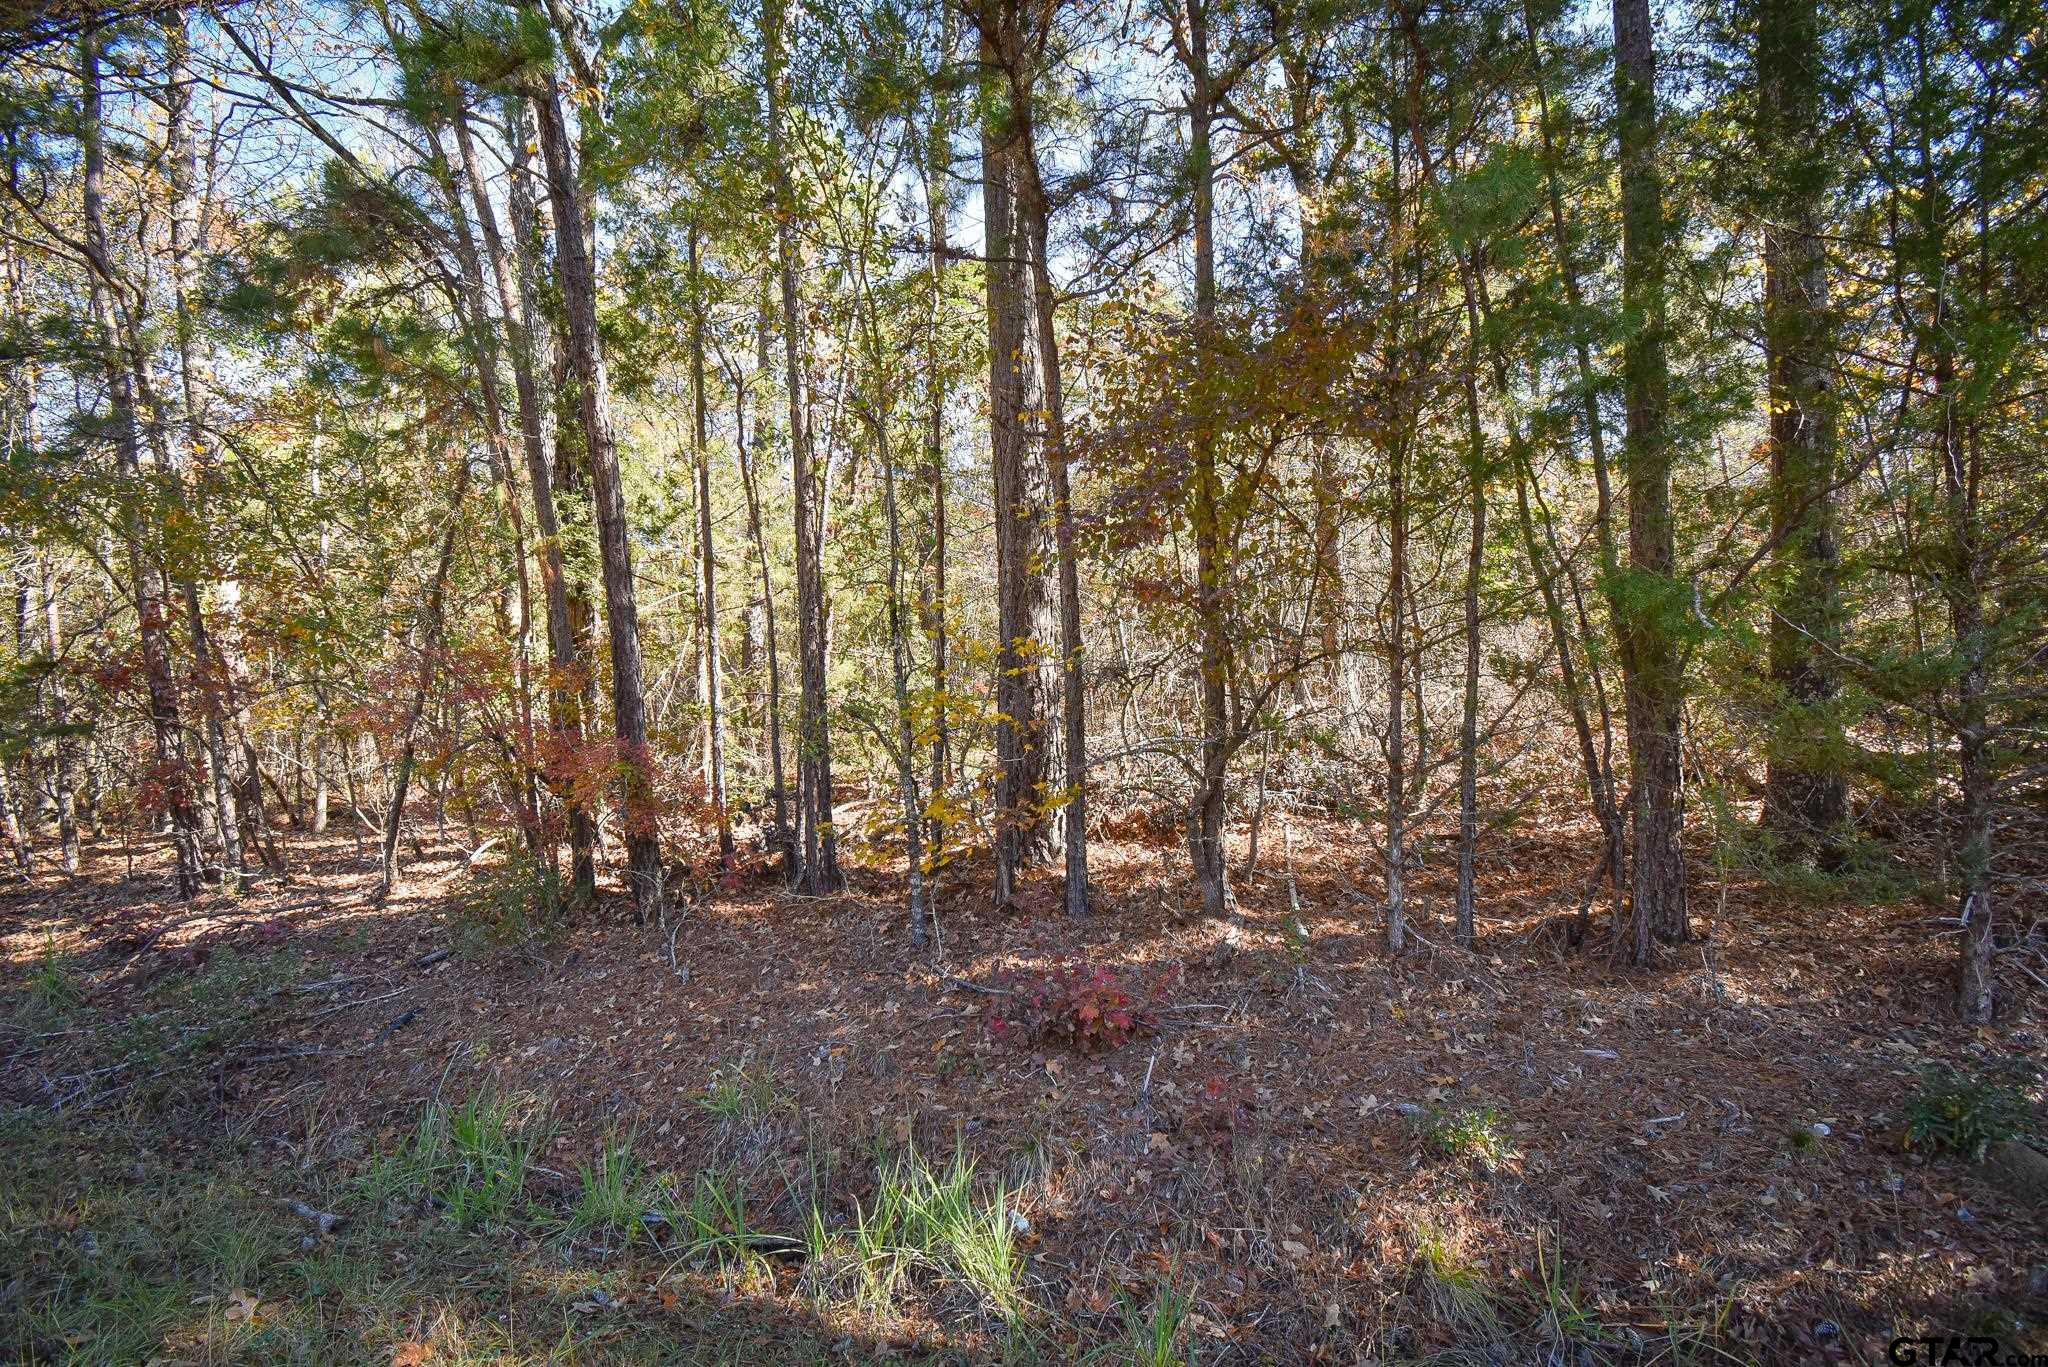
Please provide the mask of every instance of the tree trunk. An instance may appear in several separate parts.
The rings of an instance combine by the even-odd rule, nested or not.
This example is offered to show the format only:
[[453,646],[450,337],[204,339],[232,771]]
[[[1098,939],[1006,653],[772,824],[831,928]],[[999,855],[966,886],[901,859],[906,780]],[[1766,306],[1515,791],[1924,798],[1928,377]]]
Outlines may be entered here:
[[[185,491],[201,528],[213,526],[213,499],[221,480],[216,446],[209,425],[213,366],[198,332],[197,304],[202,205],[185,14],[178,12],[164,17],[166,149],[172,205],[169,220],[174,328],[182,394],[182,441],[168,468],[174,473],[190,461],[195,479]],[[240,652],[238,572],[231,540],[220,547],[226,562],[210,576],[217,607],[211,622],[205,609],[205,589],[194,568],[178,577],[188,619],[194,663],[193,679],[202,705],[203,733],[210,763],[225,882],[232,884],[245,874],[245,858],[253,851],[273,863],[276,856],[263,846],[261,785],[252,781],[256,759],[245,735],[250,720],[240,697],[246,690],[246,669]]]
[[706,397],[703,280],[700,270],[697,228],[693,224],[689,234],[690,268],[697,295],[691,321],[691,354],[694,398],[694,432],[699,555],[702,590],[701,605],[707,735],[708,795],[717,819],[721,870],[730,871],[736,853],[727,806],[724,743],[725,724],[711,505],[711,485]]
[[[1613,589],[1620,566],[1612,526],[1612,493],[1605,425],[1600,408],[1601,384],[1583,324],[1573,326],[1573,354],[1595,485],[1595,541],[1611,619],[1619,624],[1623,614]],[[1589,788],[1605,839],[1604,862],[1610,889],[1612,922],[1617,944],[1625,928],[1626,822],[1620,810],[1613,769],[1612,713],[1601,662],[1589,653],[1586,662],[1588,684],[1599,711],[1600,731],[1596,782]],[[1554,244],[1557,282],[1573,319],[1586,315],[1570,227],[1565,215],[1542,47],[1532,11],[1524,0],[1522,14],[1537,98],[1537,126],[1543,153],[1547,205]],[[1558,553],[1553,523],[1546,517],[1543,528],[1559,570],[1569,577],[1582,641],[1591,644],[1592,631],[1570,562]],[[1532,489],[1535,479],[1533,461],[1524,460]],[[1477,282],[1483,307],[1487,291],[1483,278]]]
[[[315,710],[311,760],[313,787],[309,831],[315,835],[324,834],[328,827],[331,778],[330,763],[334,751],[332,743],[332,715],[323,668],[316,660],[311,679]],[[310,493],[316,507],[320,505],[323,492],[323,430],[321,410],[315,406],[308,461]],[[322,517],[315,549],[315,566],[324,581],[329,559],[331,530],[328,518]]]
[[0,837],[4,837],[20,873],[25,878],[32,875],[32,858],[17,812],[12,778],[6,765],[0,763]]
[[1032,300],[1030,345],[1036,349],[1041,405],[1042,436],[1052,507],[1057,568],[1064,789],[1058,796],[1064,819],[1065,909],[1070,918],[1086,918],[1089,906],[1087,863],[1087,757],[1079,579],[1061,371],[1049,253],[1050,203],[1038,159],[1035,113],[1031,105],[1035,75],[1021,59],[1010,70],[1010,133],[1014,143],[1013,166],[1021,177],[1014,206],[1022,238],[1014,243],[1028,250]]
[[599,337],[595,267],[578,179],[557,90],[551,76],[533,99],[556,228],[557,269],[568,330],[570,366],[575,379],[593,490],[613,673],[614,709],[621,771],[621,820],[627,848],[628,882],[637,919],[649,920],[661,906],[663,891],[646,723],[636,596],[623,493],[611,417],[608,380]]
[[822,511],[813,458],[805,368],[804,318],[798,293],[794,195],[783,140],[783,0],[768,0],[762,11],[769,151],[777,225],[777,261],[781,295],[786,387],[788,394],[794,502],[800,701],[798,720],[798,809],[802,828],[803,863],[797,886],[814,897],[837,892],[843,885],[832,818],[833,802],[826,664],[827,630],[821,554]]
[[[922,171],[925,183],[928,236],[927,270],[928,306],[926,349],[926,471],[931,505],[932,567],[929,583],[920,576],[920,615],[932,643],[932,725],[929,791],[934,800],[929,825],[929,841],[935,852],[943,845],[945,825],[937,802],[950,788],[950,737],[947,506],[948,485],[945,456],[947,378],[942,356],[942,325],[945,315],[945,266],[948,250],[948,184],[956,105],[951,91],[936,81],[933,88],[933,119],[928,134]],[[941,65],[951,60],[957,44],[956,7],[942,4]]]
[[[782,856],[782,876],[793,885],[800,872],[799,853],[790,819],[783,751],[780,652],[775,610],[775,598],[768,562],[758,490],[745,432],[743,405],[736,385],[735,394],[737,432],[735,454],[747,503],[751,541],[760,576],[768,683],[766,706],[767,732],[775,826],[773,841]],[[767,317],[768,307],[765,288],[757,331],[757,383],[764,381],[770,366]],[[766,445],[767,416],[765,403],[755,425],[755,444]]]
[[1836,754],[1843,737],[1828,708],[1838,688],[1833,656],[1843,630],[1833,506],[1836,441],[1832,327],[1825,251],[1820,232],[1829,169],[1813,131],[1820,127],[1822,58],[1817,0],[1762,0],[1757,16],[1758,166],[1769,184],[1764,227],[1764,328],[1769,378],[1772,531],[1777,574],[1769,632],[1770,671],[1779,709],[1773,722],[1764,807],[1764,824],[1792,850],[1831,861],[1846,814],[1846,786]]
[[1053,838],[1043,799],[1049,764],[1046,728],[1051,709],[1052,680],[1047,654],[1055,631],[1046,565],[1053,561],[1046,456],[1035,416],[1046,410],[1046,382],[1038,340],[1037,299],[1030,268],[1032,237],[1026,207],[1030,174],[1029,109],[1016,107],[1020,83],[1013,69],[1026,60],[1021,7],[1002,2],[981,34],[981,53],[1001,92],[989,101],[981,127],[990,371],[989,411],[996,544],[997,646],[995,693],[995,899],[999,905],[1013,899],[1021,871],[1050,857]]
[[190,800],[190,770],[185,754],[160,575],[150,556],[135,406],[132,336],[116,317],[123,305],[109,298],[117,289],[106,238],[101,184],[104,165],[98,37],[89,33],[81,42],[82,205],[87,245],[94,256],[91,309],[94,331],[105,358],[118,475],[125,490],[124,527],[154,745],[154,767],[147,781],[158,808],[168,817],[175,855],[175,885],[181,900],[198,896],[202,870],[198,815]]
[[399,753],[381,835],[380,854],[380,879],[371,900],[380,903],[389,896],[397,881],[397,852],[405,806],[416,761],[418,733],[432,687],[445,636],[445,592],[469,485],[467,456],[458,450],[454,455],[453,484],[435,566],[426,589],[416,627],[418,658],[413,694],[399,738]]
[[[70,713],[63,666],[62,612],[56,568],[47,554],[33,556],[40,600],[39,644],[50,668],[45,680],[53,738],[51,760],[51,774],[60,839],[60,863],[64,873],[75,874],[79,870],[80,846],[76,801],[78,744],[69,733]],[[33,455],[40,452],[37,391],[39,374],[33,362],[22,363],[18,398],[19,434],[23,449]],[[21,838],[10,801],[7,805],[8,835],[26,872],[28,868],[28,847]],[[26,565],[20,571],[25,592],[27,585]],[[17,265],[10,259],[10,271]]]
[[[61,610],[55,569],[47,555],[37,556],[42,613],[43,647],[50,666],[48,683],[51,726],[54,732],[52,773],[59,830],[61,867],[66,874],[77,874],[80,864],[80,841],[76,802],[76,741],[68,733],[70,722],[69,704],[64,685],[62,661],[63,650]],[[34,434],[32,421],[26,431],[33,450]]]
[[1481,655],[1479,592],[1482,580],[1487,517],[1486,480],[1488,462],[1486,442],[1479,406],[1479,320],[1472,280],[1480,271],[1476,248],[1471,262],[1459,262],[1466,302],[1467,344],[1463,380],[1467,411],[1469,526],[1469,545],[1463,595],[1464,670],[1459,752],[1459,821],[1458,876],[1455,907],[1456,941],[1461,948],[1471,949],[1475,936],[1474,892],[1478,822],[1476,793],[1480,665]]
[[[451,222],[461,280],[461,292],[492,474],[508,536],[506,578],[513,591],[514,704],[519,727],[518,794],[522,833],[528,849],[537,856],[544,854],[530,669],[532,599],[522,498],[504,422],[505,408],[500,388],[499,321],[492,313],[471,213],[474,206],[479,216],[489,209],[463,112],[459,108],[451,119],[458,155],[451,164],[434,125],[427,128],[430,145],[445,170],[440,182]],[[492,263],[508,316],[511,304],[500,263]]]
[[1652,21],[1649,0],[1614,0],[1616,125],[1622,214],[1622,304],[1628,327],[1621,358],[1627,413],[1624,471],[1629,519],[1629,569],[1637,585],[1619,620],[1634,806],[1633,895],[1633,959],[1650,962],[1650,940],[1682,941],[1688,934],[1685,874],[1682,857],[1682,739],[1683,663],[1671,616],[1676,560],[1671,495],[1673,443],[1669,428],[1665,285],[1667,244],[1660,171]]
[[[1214,440],[1205,430],[1198,430],[1192,442],[1192,517],[1197,566],[1196,612],[1200,644],[1200,720],[1199,781],[1189,819],[1190,850],[1206,916],[1229,919],[1236,931],[1236,901],[1229,884],[1225,845],[1229,737],[1228,692],[1230,648],[1225,609],[1227,567],[1222,554],[1221,493]],[[1206,0],[1187,0],[1183,62],[1189,78],[1190,176],[1193,184],[1194,320],[1198,346],[1206,347],[1215,339],[1217,297],[1214,236],[1214,168],[1212,128],[1220,95],[1210,79]]]
[[[550,461],[546,443],[546,407],[540,381],[541,317],[537,212],[531,196],[527,132],[531,125],[527,100],[516,96],[506,102],[513,154],[507,197],[512,233],[509,245],[501,234],[470,149],[466,118],[458,118],[456,128],[471,175],[471,192],[501,299],[505,301],[522,448],[535,515],[537,560],[541,574],[549,652],[549,725],[555,758],[542,775],[564,810],[571,853],[571,898],[589,900],[595,889],[595,819],[580,798],[572,776],[560,772],[562,757],[574,754],[583,743],[587,721],[584,681],[591,677],[577,626],[579,597],[565,569],[556,482],[567,475]],[[513,298],[519,300],[516,318],[509,310]]]
[[896,753],[900,802],[903,815],[908,891],[909,934],[913,947],[922,948],[927,940],[927,901],[922,843],[923,827],[909,689],[910,663],[905,605],[902,590],[902,549],[896,478],[888,434],[887,411],[882,412],[873,424],[877,460],[883,476],[884,509],[888,535],[887,606],[894,696],[896,707]]

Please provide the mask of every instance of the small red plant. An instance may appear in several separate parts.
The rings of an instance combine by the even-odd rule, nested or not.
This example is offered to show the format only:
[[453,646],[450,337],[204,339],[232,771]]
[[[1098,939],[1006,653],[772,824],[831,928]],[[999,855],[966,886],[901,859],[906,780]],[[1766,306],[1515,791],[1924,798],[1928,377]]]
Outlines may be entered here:
[[1244,1085],[1218,1074],[1212,1074],[1203,1080],[1199,1090],[1187,1108],[1181,1124],[1181,1133],[1193,1138],[1199,1138],[1219,1150],[1230,1150],[1236,1136],[1252,1125],[1253,1102]]
[[1059,1042],[1086,1054],[1113,1049],[1134,1038],[1156,1032],[1160,1010],[1182,977],[1179,964],[1146,975],[1099,965],[1067,964],[1043,976],[1013,975],[1009,983],[1011,1006],[988,1021],[990,1036],[1027,1047]]

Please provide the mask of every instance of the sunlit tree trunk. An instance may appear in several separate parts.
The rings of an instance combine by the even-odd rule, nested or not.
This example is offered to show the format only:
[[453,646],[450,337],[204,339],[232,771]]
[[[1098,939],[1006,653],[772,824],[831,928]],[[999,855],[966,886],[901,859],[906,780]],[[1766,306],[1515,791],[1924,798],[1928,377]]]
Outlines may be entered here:
[[[926,478],[929,486],[932,563],[929,579],[920,576],[920,616],[931,642],[932,707],[929,791],[935,802],[929,823],[929,839],[935,850],[942,845],[946,829],[935,805],[950,787],[951,710],[949,697],[948,492],[945,445],[948,382],[942,351],[949,221],[948,179],[952,164],[951,145],[956,120],[955,97],[943,82],[934,82],[932,122],[928,130],[923,167],[928,236],[927,269],[928,307],[925,361]],[[952,62],[958,42],[956,7],[950,0],[941,0],[940,64]]]
[[[69,701],[64,682],[62,616],[55,568],[47,555],[37,555],[44,652],[51,666],[47,681],[51,725],[54,732],[52,774],[59,831],[61,868],[68,874],[78,873],[80,863],[80,837],[77,809],[76,741],[68,732],[71,722]],[[35,439],[32,418],[25,414],[25,425],[32,448]]]

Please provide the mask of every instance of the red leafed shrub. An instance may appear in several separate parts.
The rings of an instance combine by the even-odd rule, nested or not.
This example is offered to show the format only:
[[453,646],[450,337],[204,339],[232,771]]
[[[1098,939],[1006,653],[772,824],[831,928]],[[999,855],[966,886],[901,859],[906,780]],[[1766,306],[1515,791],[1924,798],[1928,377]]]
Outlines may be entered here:
[[1004,1011],[987,1021],[991,1037],[1025,1046],[1063,1044],[1085,1053],[1114,1049],[1133,1038],[1156,1032],[1161,1010],[1181,979],[1182,971],[1178,964],[1148,973],[1069,963],[1043,976],[1015,974],[1008,981],[1010,1000]]
[[1247,1089],[1241,1084],[1220,1075],[1213,1074],[1204,1079],[1199,1090],[1187,1106],[1181,1125],[1183,1135],[1203,1140],[1219,1150],[1229,1150],[1237,1135],[1252,1127],[1254,1105]]

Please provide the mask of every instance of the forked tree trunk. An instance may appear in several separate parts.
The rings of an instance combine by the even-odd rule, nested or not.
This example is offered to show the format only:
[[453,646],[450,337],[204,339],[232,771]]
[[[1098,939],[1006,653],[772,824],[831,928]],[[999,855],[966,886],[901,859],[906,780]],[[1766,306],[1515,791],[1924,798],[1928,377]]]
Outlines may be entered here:
[[1033,90],[1036,74],[1021,62],[1011,70],[1011,131],[1016,143],[1015,168],[1022,176],[1015,205],[1022,238],[1018,245],[1028,250],[1032,297],[1030,345],[1036,349],[1041,398],[1042,439],[1052,507],[1058,595],[1062,731],[1063,790],[1058,796],[1064,824],[1064,908],[1071,918],[1086,918],[1089,910],[1087,843],[1087,757],[1079,579],[1061,367],[1049,254],[1050,204],[1039,162]]

